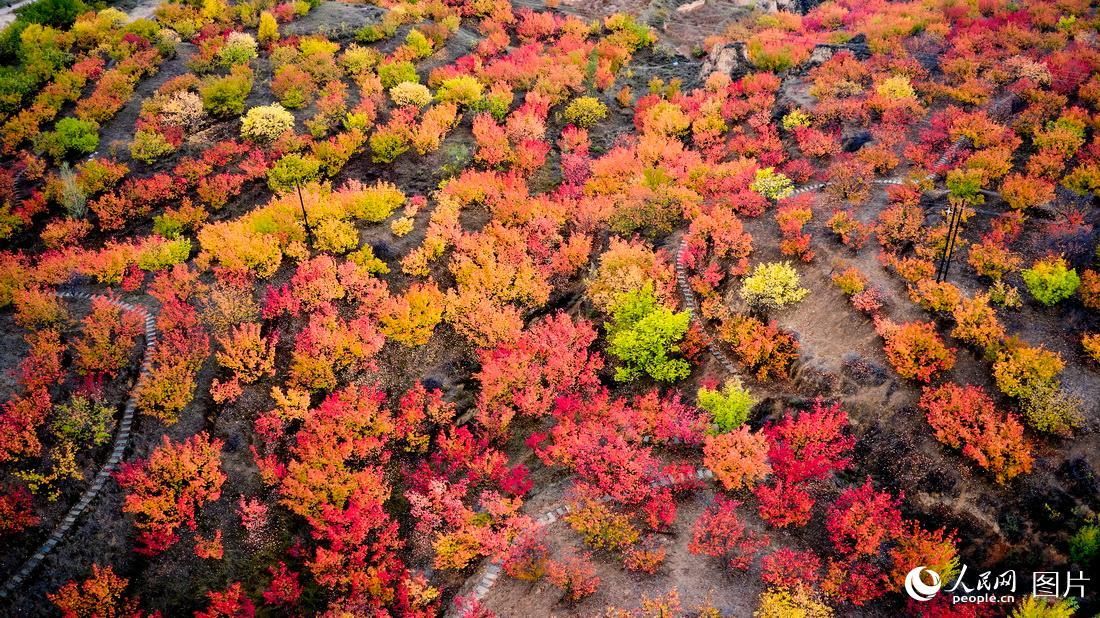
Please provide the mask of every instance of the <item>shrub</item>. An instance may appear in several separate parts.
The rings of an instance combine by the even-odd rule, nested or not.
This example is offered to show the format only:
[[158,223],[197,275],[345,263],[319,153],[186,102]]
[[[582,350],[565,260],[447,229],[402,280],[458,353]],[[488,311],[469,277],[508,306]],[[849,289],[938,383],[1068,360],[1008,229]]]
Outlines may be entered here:
[[1055,188],[1053,184],[1037,177],[1031,177],[1018,174],[1010,174],[1005,178],[1001,187],[1001,195],[1011,208],[1020,210],[1041,205],[1052,201],[1055,197]]
[[1083,423],[1083,419],[1080,411],[1082,404],[1081,399],[1062,390],[1056,381],[1037,383],[1021,400],[1021,408],[1028,425],[1037,430],[1060,435],[1068,436]]
[[50,601],[55,604],[64,618],[104,617],[127,616],[138,618],[145,615],[141,610],[139,601],[125,595],[128,580],[117,575],[111,566],[102,567],[93,563],[91,576],[79,583],[72,579],[55,592],[47,595]]
[[143,333],[142,321],[136,313],[126,312],[99,296],[92,300],[92,311],[82,320],[83,330],[81,336],[73,345],[76,367],[80,374],[105,375],[112,376],[127,365],[137,337]]
[[945,313],[950,312],[962,301],[962,294],[958,287],[949,282],[939,282],[932,279],[922,279],[909,289],[911,299],[923,308],[932,312],[938,312]]
[[177,529],[185,524],[192,530],[196,529],[198,511],[205,503],[219,499],[226,476],[221,467],[220,457],[222,442],[200,432],[181,443],[172,443],[166,435],[161,445],[156,448],[147,459],[123,463],[115,474],[120,486],[127,490],[123,511],[134,516],[139,535],[140,552],[149,555],[157,555],[178,541]]
[[941,576],[941,581],[951,581],[958,575],[960,564],[956,546],[957,537],[943,529],[929,531],[920,526],[918,522],[910,520],[906,522],[906,529],[897,539],[897,543],[889,552],[891,562],[894,567],[889,576],[896,586],[903,586],[908,573],[914,565],[924,565]]
[[96,446],[104,445],[111,437],[111,431],[114,420],[114,409],[104,404],[101,400],[75,394],[69,402],[55,407],[51,428],[52,432],[61,439],[80,445],[90,444]]
[[670,137],[682,134],[690,128],[691,120],[679,105],[662,99],[654,105],[644,110],[640,110],[643,132]]
[[212,115],[224,117],[237,116],[241,115],[244,110],[245,101],[253,86],[253,72],[247,65],[236,65],[231,71],[230,75],[223,77],[209,77],[199,88],[205,110]]
[[767,462],[768,443],[763,433],[753,433],[743,425],[740,429],[726,433],[706,436],[704,444],[704,465],[714,472],[716,478],[726,490],[731,491],[752,487],[767,476],[771,470]]
[[99,143],[99,125],[95,121],[66,117],[57,122],[53,130],[39,135],[35,143],[37,152],[45,154],[59,160],[71,155],[85,155],[95,151]]
[[1077,607],[1071,598],[1047,598],[1028,595],[1011,611],[1010,618],[1072,618],[1077,612]]
[[999,281],[1008,273],[1017,269],[1021,264],[1021,258],[1015,253],[1009,250],[1002,245],[987,239],[980,243],[973,245],[969,248],[967,261],[977,274]]
[[170,266],[185,262],[189,257],[192,246],[191,241],[185,238],[171,240],[151,241],[144,244],[138,254],[136,261],[138,266],[143,270],[151,272],[162,270]]
[[988,295],[979,294],[971,298],[961,300],[952,310],[952,315],[956,323],[951,335],[965,342],[983,349],[990,349],[1002,340],[1005,335],[1005,330],[998,320],[995,310],[990,306]]
[[402,106],[411,105],[417,107],[422,107],[429,104],[433,98],[430,91],[425,85],[409,81],[405,81],[398,84],[389,89],[389,94],[395,105]]
[[954,350],[944,345],[931,322],[912,322],[899,325],[884,320],[876,326],[885,341],[884,350],[888,360],[901,377],[927,383],[937,372],[949,370],[956,363]]
[[739,292],[742,299],[753,306],[768,309],[779,309],[801,301],[809,294],[809,290],[800,287],[800,279],[796,270],[787,262],[773,262],[757,265],[749,276],[745,278]]
[[831,540],[837,551],[847,556],[877,556],[883,544],[895,540],[902,532],[902,518],[898,507],[899,501],[887,492],[875,491],[869,478],[862,486],[847,489],[841,494],[830,508],[826,518],[826,526]]
[[279,38],[278,24],[274,16],[268,11],[263,11],[260,16],[259,21],[257,36],[260,42],[265,43],[276,42]]
[[791,618],[795,617],[804,618],[830,618],[834,615],[832,608],[817,598],[810,588],[799,586],[791,588],[785,587],[769,587],[759,596],[757,609],[752,616],[756,618]]
[[1090,524],[1081,527],[1071,538],[1069,544],[1069,554],[1072,560],[1076,563],[1083,566],[1088,565],[1095,561],[1100,554],[1100,526],[1094,524]]
[[781,123],[784,129],[790,131],[798,127],[807,127],[811,125],[812,121],[811,115],[800,109],[795,108],[783,116]]
[[267,172],[268,185],[274,191],[280,193],[288,193],[303,185],[310,183],[319,177],[321,164],[315,157],[291,153],[283,156]]
[[876,93],[889,99],[900,99],[911,98],[915,96],[915,92],[910,82],[909,78],[903,75],[897,75],[884,79],[875,86]]
[[1030,294],[1043,305],[1050,306],[1068,298],[1076,292],[1081,282],[1075,270],[1067,267],[1065,260],[1060,257],[1051,257],[1037,261],[1031,268],[1023,270],[1021,274]]
[[697,392],[697,406],[711,414],[713,421],[721,432],[727,432],[739,427],[748,420],[748,416],[756,402],[750,393],[736,380],[727,380],[720,391],[702,387]]
[[1064,367],[1064,362],[1059,354],[1040,347],[1031,347],[1011,339],[999,354],[993,366],[993,374],[999,390],[1009,397],[1026,398],[1037,389],[1049,384],[1054,384]]
[[379,64],[377,69],[379,78],[384,88],[389,89],[403,82],[419,83],[420,79],[412,62],[406,61],[392,61]]
[[656,546],[651,543],[644,543],[627,549],[624,553],[624,565],[628,571],[637,573],[656,574],[666,558],[667,552],[665,548]]
[[411,146],[411,139],[408,130],[383,128],[375,131],[371,136],[369,141],[372,154],[372,161],[379,163],[391,163],[398,157],[408,151]]
[[217,352],[216,357],[221,366],[234,372],[234,377],[243,383],[249,384],[265,376],[275,375],[275,347],[278,337],[265,337],[261,335],[259,323],[245,323],[235,327],[227,334],[217,339],[222,351]]
[[436,326],[443,318],[444,294],[433,284],[418,284],[412,285],[404,295],[391,297],[379,308],[379,322],[381,331],[389,338],[411,347],[424,345],[428,342]]
[[1081,284],[1078,290],[1079,296],[1083,305],[1088,308],[1094,310],[1100,310],[1100,272],[1090,269],[1086,269],[1081,276]]
[[147,163],[152,163],[162,157],[175,151],[176,147],[163,135],[157,131],[149,129],[140,129],[134,135],[134,139],[130,145],[130,153],[132,158]]
[[582,128],[588,128],[593,126],[600,121],[606,118],[608,111],[607,106],[597,98],[589,96],[575,98],[566,108],[564,112],[564,116],[566,121]]
[[1030,448],[1024,439],[1022,426],[1014,415],[997,412],[991,399],[979,386],[961,386],[954,384],[946,384],[939,387],[926,387],[919,403],[938,440],[945,445],[962,450],[963,454],[994,474],[1001,483],[1030,470],[1032,463]]
[[476,104],[483,99],[483,86],[475,77],[468,75],[461,75],[443,81],[436,90],[436,99],[441,102],[451,102],[468,107]]
[[812,550],[796,550],[786,547],[782,547],[765,556],[762,560],[762,570],[761,579],[767,583],[776,586],[792,587],[816,585],[820,581],[822,564],[820,558]]
[[356,248],[359,242],[359,232],[352,223],[333,217],[327,217],[318,222],[313,231],[315,247],[321,251],[330,251],[337,254],[346,253]]
[[280,103],[287,108],[294,109],[305,107],[313,100],[315,85],[311,75],[295,64],[288,64],[277,69],[271,82],[272,91]]
[[581,535],[586,545],[595,549],[602,549],[612,551],[620,551],[633,544],[638,540],[640,533],[631,523],[628,516],[614,512],[606,503],[597,501],[586,501],[581,505],[574,508],[565,518],[572,528]]
[[201,97],[193,92],[186,90],[174,92],[163,101],[157,114],[158,120],[165,125],[187,129],[195,126],[202,119],[204,111]]
[[394,211],[405,203],[406,198],[403,192],[390,182],[378,181],[375,185],[357,192],[347,205],[347,211],[352,217],[371,223],[377,223],[389,218]]
[[615,371],[615,379],[619,381],[629,381],[646,374],[658,381],[672,382],[686,377],[690,371],[688,363],[681,359],[671,358],[670,354],[679,352],[678,342],[682,340],[690,325],[690,312],[675,313],[663,306],[659,306],[650,283],[641,289],[625,293],[617,299],[612,311],[612,319],[608,331],[608,353],[623,363]]
[[510,545],[502,560],[503,571],[510,577],[523,581],[534,582],[542,578],[546,573],[548,561],[548,549],[545,543],[545,531],[540,529],[525,533]]
[[570,555],[560,560],[552,560],[547,567],[547,576],[550,582],[564,592],[566,600],[571,603],[576,603],[597,591],[601,579],[597,576],[588,554]]
[[253,141],[264,143],[273,142],[287,131],[294,129],[295,117],[278,103],[266,106],[260,106],[249,109],[242,121],[241,132],[242,136]]
[[227,38],[226,42],[218,51],[218,58],[223,66],[243,65],[258,57],[257,51],[258,47],[256,40],[250,34],[242,32],[231,32]]
[[390,227],[391,231],[395,236],[402,237],[412,232],[415,226],[415,222],[413,218],[409,217],[400,217],[391,222]]
[[1100,333],[1092,333],[1083,335],[1081,340],[1082,346],[1087,355],[1095,362],[1100,363]]
[[747,570],[760,550],[768,545],[768,538],[748,530],[735,511],[740,502],[717,496],[713,505],[699,517],[693,528],[691,541],[688,546],[690,553],[720,558],[725,566],[732,569]]
[[763,381],[771,379],[783,379],[789,375],[790,367],[798,358],[798,344],[791,334],[781,330],[773,323],[766,324],[759,320],[750,316],[736,316],[722,324],[719,333],[722,340],[730,344],[738,362],[753,372],[756,379]]
[[850,297],[864,291],[867,284],[867,278],[857,267],[850,267],[841,272],[834,273],[831,278],[834,284],[846,295]]
[[794,186],[792,181],[788,177],[781,173],[775,171],[774,168],[769,167],[756,170],[754,179],[750,185],[750,189],[769,199],[776,200],[782,199],[790,196],[794,191]]

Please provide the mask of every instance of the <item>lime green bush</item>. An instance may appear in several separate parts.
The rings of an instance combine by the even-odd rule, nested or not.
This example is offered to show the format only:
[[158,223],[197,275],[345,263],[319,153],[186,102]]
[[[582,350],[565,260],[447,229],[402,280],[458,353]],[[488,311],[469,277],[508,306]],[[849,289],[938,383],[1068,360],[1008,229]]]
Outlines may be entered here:
[[1029,292],[1036,300],[1046,306],[1053,305],[1072,296],[1080,285],[1081,281],[1075,270],[1068,268],[1065,260],[1060,257],[1050,257],[1036,262],[1031,268],[1023,270],[1021,274]]
[[876,85],[875,90],[880,95],[890,99],[900,99],[911,98],[915,96],[915,92],[908,77],[901,75],[897,75],[887,78]]
[[54,130],[40,134],[36,140],[35,144],[37,152],[50,156],[56,160],[60,160],[71,155],[82,155],[94,152],[99,145],[99,124],[90,120],[82,120],[67,116],[56,123]]
[[728,432],[742,425],[748,420],[749,414],[756,402],[749,392],[737,380],[727,380],[719,391],[701,387],[697,392],[697,406],[710,413],[715,424],[722,433]]
[[470,106],[480,101],[483,95],[483,85],[475,78],[468,75],[464,75],[444,80],[439,86],[436,93],[436,99],[442,102],[454,102],[460,105]]
[[234,32],[228,35],[225,45],[218,52],[218,58],[221,64],[227,67],[245,64],[258,57],[258,45],[256,39],[252,35],[242,32]]
[[236,116],[240,115],[244,110],[245,101],[253,86],[253,71],[246,65],[236,65],[228,76],[208,78],[200,87],[200,95],[203,101],[203,107],[210,114],[223,117]]
[[564,116],[566,121],[582,128],[589,128],[607,117],[608,109],[606,105],[597,98],[589,96],[575,98],[565,109]]
[[796,128],[810,126],[812,122],[812,116],[801,109],[793,109],[782,118],[782,127],[786,130],[790,131]]
[[293,128],[295,121],[294,115],[277,103],[270,105],[251,108],[245,115],[242,121],[241,132],[242,136],[255,142],[271,142],[277,139],[287,131]]
[[412,62],[406,61],[391,61],[378,65],[378,74],[384,88],[388,89],[403,82],[408,82],[419,83],[420,79]]
[[143,247],[137,257],[137,265],[143,270],[152,272],[162,270],[170,266],[185,262],[190,255],[192,247],[191,240],[184,238],[180,238],[173,240],[167,240],[163,242],[150,243]]
[[612,319],[608,329],[608,353],[621,362],[615,373],[616,381],[630,381],[646,375],[658,381],[671,382],[684,378],[691,372],[687,361],[670,356],[679,352],[678,342],[682,340],[690,326],[690,315],[687,311],[676,313],[658,303],[651,282],[643,288],[620,295],[612,308]]
[[1095,561],[1100,553],[1100,526],[1094,524],[1090,524],[1082,527],[1071,537],[1069,545],[1069,555],[1074,562],[1082,566],[1090,564]]
[[174,146],[161,134],[154,130],[142,129],[135,132],[134,139],[130,145],[130,154],[133,159],[147,163],[151,163],[175,150]]
[[745,278],[739,293],[743,300],[754,307],[769,309],[779,309],[801,301],[809,294],[809,290],[800,287],[800,276],[789,262],[757,264],[751,275]]
[[775,171],[774,168],[769,167],[756,170],[754,181],[750,185],[750,189],[763,196],[773,200],[778,200],[790,196],[794,191],[794,184],[788,177],[781,173]]
[[271,189],[278,193],[287,193],[318,178],[320,173],[321,164],[319,160],[314,157],[291,153],[283,156],[267,173],[268,184]]
[[409,31],[405,39],[405,45],[412,49],[416,58],[425,58],[431,55],[433,51],[433,44],[431,40],[421,32],[414,28]]
[[347,212],[354,218],[372,223],[377,223],[385,220],[398,208],[405,203],[406,197],[404,193],[393,184],[385,182],[380,182],[360,193],[347,205]]

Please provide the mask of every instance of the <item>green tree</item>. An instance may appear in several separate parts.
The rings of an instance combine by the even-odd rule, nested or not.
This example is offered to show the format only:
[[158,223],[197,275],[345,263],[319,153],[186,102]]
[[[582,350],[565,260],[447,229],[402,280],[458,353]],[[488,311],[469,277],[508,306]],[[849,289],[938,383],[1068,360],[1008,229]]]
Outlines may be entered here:
[[269,188],[278,193],[287,193],[318,178],[320,172],[321,162],[314,157],[293,153],[282,156],[267,173]]
[[53,131],[42,133],[36,140],[36,150],[40,153],[47,154],[56,160],[60,160],[71,154],[83,155],[94,152],[99,145],[99,126],[96,122],[88,120],[82,120],[72,117],[66,117],[57,122]]
[[690,315],[687,311],[676,313],[658,303],[651,283],[647,283],[645,287],[621,294],[613,306],[611,323],[608,329],[609,353],[623,364],[616,369],[615,377],[616,381],[628,381],[647,375],[658,381],[672,382],[685,377],[690,373],[690,367],[685,360],[671,357],[679,351],[677,343],[683,339],[690,325]]
[[756,402],[750,393],[736,380],[727,380],[719,391],[701,387],[697,392],[697,406],[710,413],[720,432],[727,432],[737,428],[747,421],[749,414]]

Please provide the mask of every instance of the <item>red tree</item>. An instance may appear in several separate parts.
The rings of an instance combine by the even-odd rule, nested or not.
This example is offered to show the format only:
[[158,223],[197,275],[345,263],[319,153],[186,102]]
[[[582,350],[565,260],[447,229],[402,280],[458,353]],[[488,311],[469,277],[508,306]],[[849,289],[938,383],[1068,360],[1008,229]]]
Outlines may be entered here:
[[597,373],[603,366],[602,357],[587,350],[595,340],[596,333],[588,321],[573,321],[566,313],[557,313],[529,326],[515,342],[503,344],[494,349],[480,352],[481,370],[477,375],[482,385],[478,403],[478,417],[483,425],[493,431],[503,431],[515,414],[537,416],[549,413],[556,397],[586,391],[598,385]]
[[898,505],[899,501],[888,493],[875,491],[869,478],[864,485],[844,491],[830,508],[826,518],[826,526],[831,540],[838,552],[848,556],[876,556],[883,544],[896,538],[902,532],[902,520]]
[[128,491],[122,510],[135,516],[135,526],[138,530],[139,553],[156,555],[178,542],[177,530],[184,525],[195,531],[198,510],[208,502],[217,500],[226,477],[220,466],[221,440],[211,440],[206,433],[198,433],[182,443],[173,443],[165,436],[162,444],[145,460],[137,460],[123,464],[115,475],[120,485]]
[[757,553],[769,543],[768,537],[748,530],[736,513],[736,508],[740,505],[739,501],[717,497],[714,504],[696,521],[689,547],[689,551],[722,559],[723,563],[733,569],[747,570],[751,565]]
[[[92,575],[82,582],[70,581],[64,585],[56,592],[48,595],[49,599],[57,606],[64,618],[140,618],[147,615],[139,609],[138,600],[126,597],[124,593],[129,580],[116,575],[112,567],[92,565]],[[159,616],[158,612],[149,616]]]
[[778,422],[766,425],[763,430],[770,442],[769,459],[774,472],[781,480],[792,483],[825,478],[834,471],[846,468],[851,463],[850,454],[855,442],[854,438],[844,433],[849,418],[838,402],[828,406],[819,400],[814,403],[812,410],[788,415]]
[[822,561],[812,550],[799,550],[783,547],[765,556],[762,560],[762,579],[769,584],[786,587],[807,586],[814,586],[821,578]]
[[980,386],[946,384],[941,386],[925,388],[920,404],[939,441],[951,447],[962,449],[963,454],[972,459],[980,466],[994,473],[998,482],[1004,482],[1031,469],[1033,459],[1028,444],[1023,435],[1023,426],[1015,415],[997,411],[992,400]]

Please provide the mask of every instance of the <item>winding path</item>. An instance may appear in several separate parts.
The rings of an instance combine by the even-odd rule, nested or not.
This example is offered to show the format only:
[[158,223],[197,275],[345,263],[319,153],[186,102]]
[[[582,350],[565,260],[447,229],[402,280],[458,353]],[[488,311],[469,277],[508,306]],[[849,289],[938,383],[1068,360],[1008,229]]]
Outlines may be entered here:
[[106,463],[99,469],[91,483],[46,540],[36,551],[0,589],[0,598],[9,598],[32,573],[52,550],[59,544],[104,488],[110,476],[118,466],[129,443],[136,406],[134,393],[147,377],[152,353],[157,341],[157,334],[154,317],[146,309],[108,296],[79,292],[56,292],[57,296],[63,299],[84,300],[103,299],[125,311],[133,311],[143,316],[145,348],[137,379],[126,402],[117,432],[114,437],[111,454]]

